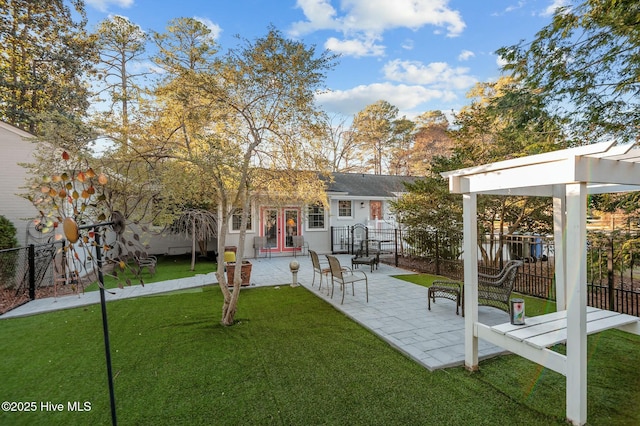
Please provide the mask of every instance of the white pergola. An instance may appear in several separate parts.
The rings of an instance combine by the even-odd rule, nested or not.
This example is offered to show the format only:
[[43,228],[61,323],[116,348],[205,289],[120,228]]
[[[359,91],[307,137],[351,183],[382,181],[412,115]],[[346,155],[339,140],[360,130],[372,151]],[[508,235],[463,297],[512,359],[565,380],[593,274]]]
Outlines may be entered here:
[[[478,369],[478,338],[483,339],[564,375],[566,379],[566,417],[572,424],[586,424],[587,408],[587,335],[614,328],[640,335],[640,323],[638,317],[587,307],[586,246],[586,222],[587,194],[640,191],[640,149],[633,144],[617,145],[613,142],[605,142],[442,173],[448,180],[450,192],[463,194],[464,247],[465,367],[470,370]],[[557,312],[535,317],[527,318],[524,326],[505,324],[490,326],[478,322],[477,286],[478,266],[477,233],[477,194],[493,194],[523,196],[544,196],[553,197]],[[566,355],[550,350],[551,346],[566,341]]]

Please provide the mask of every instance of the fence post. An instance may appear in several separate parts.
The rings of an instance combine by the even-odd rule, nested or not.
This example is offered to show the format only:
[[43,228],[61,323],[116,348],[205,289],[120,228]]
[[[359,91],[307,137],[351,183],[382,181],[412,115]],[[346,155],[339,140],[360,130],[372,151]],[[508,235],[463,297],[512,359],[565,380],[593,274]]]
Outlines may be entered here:
[[330,228],[330,241],[331,253],[334,254],[335,254],[334,249],[334,228],[332,225]]
[[394,251],[395,255],[394,257],[395,267],[398,267],[399,265],[398,245],[398,229],[396,228],[394,228]]
[[434,235],[435,239],[436,267],[436,275],[440,275],[440,260],[439,239],[439,234],[437,230],[436,230]]
[[353,254],[354,250],[354,245],[355,235],[354,226],[351,226],[347,229],[349,229],[350,236],[349,249],[349,254]]
[[35,300],[35,247],[33,243],[28,246],[28,257],[29,279],[29,300]]
[[369,232],[368,227],[365,227],[365,240],[366,254],[367,258],[369,255]]
[[609,310],[615,310],[615,304],[614,281],[614,266],[613,262],[614,254],[614,240],[612,236],[610,236],[609,239],[610,244],[609,249],[609,254],[607,257],[607,277],[609,296]]
[[500,254],[499,259],[499,270],[502,270],[504,267],[504,251],[503,253],[504,245],[504,236],[502,232],[503,231],[500,231],[499,236],[499,246],[498,250]]

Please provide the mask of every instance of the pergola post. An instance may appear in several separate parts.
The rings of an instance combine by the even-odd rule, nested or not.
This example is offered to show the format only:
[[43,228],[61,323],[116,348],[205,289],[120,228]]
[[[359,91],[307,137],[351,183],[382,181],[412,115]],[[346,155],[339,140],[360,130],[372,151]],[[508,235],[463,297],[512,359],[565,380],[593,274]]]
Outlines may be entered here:
[[566,310],[566,242],[565,238],[566,222],[566,190],[565,185],[554,185],[553,190],[553,219],[554,241],[554,257],[555,275],[556,297],[556,311]]
[[464,264],[464,303],[465,325],[465,367],[472,372],[478,369],[478,339],[474,332],[474,325],[478,320],[478,297],[477,276],[478,259],[477,215],[477,195],[472,193],[463,194],[463,242]]
[[566,244],[572,250],[566,250],[566,265],[572,265],[566,268],[567,320],[567,339],[566,412],[567,420],[573,424],[581,425],[586,423],[587,415],[587,344],[586,311],[587,300],[586,293],[586,212],[587,196],[586,183],[566,184]]

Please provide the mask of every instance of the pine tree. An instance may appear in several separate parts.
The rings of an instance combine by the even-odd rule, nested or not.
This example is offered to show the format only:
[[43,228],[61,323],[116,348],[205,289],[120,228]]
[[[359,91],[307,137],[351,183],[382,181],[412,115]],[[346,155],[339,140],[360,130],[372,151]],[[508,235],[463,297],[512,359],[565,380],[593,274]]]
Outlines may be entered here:
[[0,0],[0,119],[35,134],[39,134],[39,114],[54,111],[70,116],[83,116],[88,108],[88,89],[83,80],[87,72],[91,71],[95,52],[93,38],[85,32],[86,21],[84,3],[79,0],[70,1],[74,10],[82,19],[74,22],[72,9],[62,0]]

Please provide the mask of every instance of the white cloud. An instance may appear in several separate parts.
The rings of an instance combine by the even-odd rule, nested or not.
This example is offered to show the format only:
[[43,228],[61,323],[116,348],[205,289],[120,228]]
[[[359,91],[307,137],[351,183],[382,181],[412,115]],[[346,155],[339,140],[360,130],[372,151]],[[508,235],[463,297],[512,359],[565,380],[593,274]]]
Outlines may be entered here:
[[85,0],[86,4],[102,12],[106,12],[111,5],[122,8],[128,8],[132,6],[135,0]]
[[[344,36],[344,41],[339,41],[335,36],[326,41],[331,47],[325,46],[345,55],[362,56],[376,56],[384,54],[384,46],[374,44],[374,41],[381,41],[385,31],[397,28],[408,28],[416,30],[427,25],[435,27],[434,32],[439,34],[446,30],[447,37],[459,36],[466,26],[458,11],[448,7],[449,0],[357,0],[341,0],[339,13],[334,7],[331,0],[297,0],[296,5],[304,13],[306,20],[293,23],[289,31],[292,36],[297,37],[321,30],[340,31]],[[413,42],[402,44],[403,49],[413,49]]]
[[402,43],[401,47],[406,50],[413,50],[414,46],[414,41],[411,39],[407,39]]
[[454,68],[443,62],[434,62],[426,65],[418,61],[410,61],[394,60],[384,64],[383,71],[386,79],[399,82],[405,83],[425,85],[431,85],[440,88],[449,88],[455,90],[465,89],[471,87],[476,83],[477,79],[468,74],[470,68],[460,67]]
[[324,47],[330,50],[343,55],[348,56],[360,57],[365,56],[380,56],[384,55],[384,46],[375,43],[375,39],[365,39],[361,40],[357,39],[339,40],[334,37],[330,37],[325,43]]
[[298,0],[296,6],[301,9],[309,21],[300,21],[293,24],[292,32],[299,34],[304,34],[315,31],[317,29],[337,29],[338,25],[338,21],[335,20],[336,11],[331,4],[329,0]]
[[568,6],[569,4],[568,0],[552,0],[551,4],[542,12],[541,11],[540,16],[546,17],[550,17],[551,16],[555,13],[557,8]]
[[339,90],[326,92],[316,95],[316,101],[327,111],[347,115],[354,115],[365,107],[381,99],[385,100],[404,111],[408,111],[426,102],[436,100],[451,101],[457,97],[452,91],[446,90],[429,89],[422,86],[386,83],[377,83],[368,85],[361,85],[348,90]]
[[211,32],[210,36],[214,39],[218,39],[222,31],[222,28],[218,25],[216,24],[208,18],[199,17],[194,15],[194,19],[200,22],[208,28]]
[[497,56],[496,59],[496,64],[501,68],[508,64],[509,63],[505,58],[501,56]]
[[459,36],[466,27],[459,12],[448,7],[448,0],[341,0],[341,14],[340,16],[329,0],[297,0],[296,6],[302,10],[307,20],[295,22],[290,30],[293,35],[303,35],[319,30],[334,30],[349,34],[360,32],[369,32],[381,34],[386,30],[397,28],[408,28],[416,30],[426,25],[430,25],[440,28],[445,28],[448,36]]
[[475,57],[475,53],[471,52],[473,51],[466,50],[464,50],[459,54],[458,59],[460,61],[466,61],[473,57]]
[[513,5],[510,5],[505,8],[505,13],[509,13],[523,8],[526,4],[525,1],[520,0],[517,4]]
[[[384,31],[399,28],[408,28],[416,30],[428,25],[435,27],[434,32],[439,33],[446,32],[447,36],[459,36],[466,27],[459,12],[448,7],[449,0],[357,0],[341,0],[339,12],[333,5],[331,0],[297,0],[296,6],[304,13],[306,20],[294,22],[291,26],[289,32],[292,36],[297,37],[320,30],[336,31],[343,34],[343,38],[331,37],[325,42],[325,47],[343,55],[359,57],[366,56],[383,56],[385,48],[381,43]],[[412,50],[414,41],[409,40],[402,44],[403,49]]]

